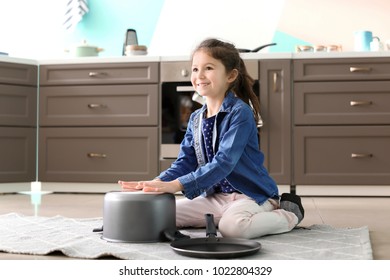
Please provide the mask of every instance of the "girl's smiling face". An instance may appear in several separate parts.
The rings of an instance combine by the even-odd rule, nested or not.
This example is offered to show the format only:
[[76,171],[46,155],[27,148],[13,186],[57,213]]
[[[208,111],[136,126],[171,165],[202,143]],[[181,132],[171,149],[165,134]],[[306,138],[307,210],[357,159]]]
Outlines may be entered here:
[[237,70],[234,69],[231,73],[226,73],[226,69],[220,60],[218,60],[209,55],[205,50],[200,50],[193,54],[192,64],[192,68],[191,81],[194,88],[200,95],[210,98],[224,98],[225,94],[229,87],[232,82],[236,79],[237,75]]

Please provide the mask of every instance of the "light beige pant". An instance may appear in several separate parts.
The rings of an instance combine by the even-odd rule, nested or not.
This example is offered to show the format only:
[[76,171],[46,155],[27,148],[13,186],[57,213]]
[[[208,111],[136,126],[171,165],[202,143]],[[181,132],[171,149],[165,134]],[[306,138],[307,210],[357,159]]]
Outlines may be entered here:
[[276,234],[290,231],[297,225],[298,219],[295,214],[278,208],[280,203],[274,200],[269,200],[260,206],[252,199],[243,194],[235,193],[228,194],[222,193],[218,193],[208,197],[198,197],[192,200],[184,198],[177,199],[176,204],[176,223],[178,228],[189,227],[205,227],[205,214],[210,213],[214,215],[214,220],[220,232],[224,237],[245,238],[254,238],[270,234]]

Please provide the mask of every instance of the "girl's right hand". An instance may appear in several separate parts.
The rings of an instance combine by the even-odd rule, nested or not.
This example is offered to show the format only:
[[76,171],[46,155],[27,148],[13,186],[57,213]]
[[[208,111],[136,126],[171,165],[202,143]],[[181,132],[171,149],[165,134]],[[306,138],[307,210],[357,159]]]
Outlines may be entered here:
[[121,187],[123,191],[139,191],[143,189],[143,184],[139,184],[141,183],[137,181],[118,181],[118,183]]

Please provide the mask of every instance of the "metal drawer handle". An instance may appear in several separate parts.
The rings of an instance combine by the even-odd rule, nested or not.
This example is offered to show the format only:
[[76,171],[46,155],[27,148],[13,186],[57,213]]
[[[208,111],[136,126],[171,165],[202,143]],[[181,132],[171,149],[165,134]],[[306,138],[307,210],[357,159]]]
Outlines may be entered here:
[[353,153],[351,154],[351,158],[370,158],[374,156],[371,154],[354,153]]
[[368,67],[350,67],[350,72],[354,73],[359,72],[363,72],[368,73],[366,72],[371,72],[372,68]]
[[88,107],[92,109],[101,108],[107,108],[107,105],[103,104],[98,104],[90,103],[92,104],[88,104]]
[[107,156],[106,154],[102,153],[87,153],[87,156],[90,158],[106,158]]
[[275,92],[275,93],[279,91],[278,85],[277,81],[278,83],[278,74],[279,73],[275,72],[273,74],[273,92]]
[[95,77],[105,75],[108,73],[102,72],[89,72],[89,77]]
[[350,106],[364,106],[371,105],[372,103],[372,101],[350,101]]

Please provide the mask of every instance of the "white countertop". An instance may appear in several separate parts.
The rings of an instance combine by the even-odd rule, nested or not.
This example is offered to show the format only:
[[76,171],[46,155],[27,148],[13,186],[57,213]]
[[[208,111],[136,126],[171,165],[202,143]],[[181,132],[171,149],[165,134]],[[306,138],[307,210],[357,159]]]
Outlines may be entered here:
[[141,62],[160,62],[160,56],[138,55],[132,56],[110,57],[77,57],[57,59],[37,60],[37,64],[41,65],[58,64],[73,64],[96,63],[118,63]]
[[27,59],[23,58],[19,58],[6,56],[1,55],[0,58],[0,62],[18,63],[23,64],[37,65],[37,60]]
[[[26,64],[39,65],[62,64],[72,64],[95,63],[118,63],[141,62],[151,62],[188,61],[191,56],[160,56],[138,55],[133,56],[109,57],[91,57],[69,58],[49,59],[45,60],[43,59],[37,60],[4,56],[0,56],[0,62],[21,63]],[[288,53],[242,53],[241,55],[243,59],[254,60],[277,59],[308,59],[341,58],[361,58],[390,57],[390,51],[382,51],[380,52],[310,52]]]

